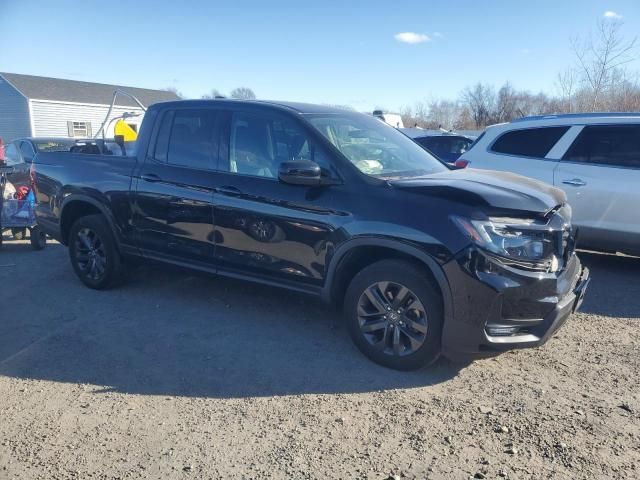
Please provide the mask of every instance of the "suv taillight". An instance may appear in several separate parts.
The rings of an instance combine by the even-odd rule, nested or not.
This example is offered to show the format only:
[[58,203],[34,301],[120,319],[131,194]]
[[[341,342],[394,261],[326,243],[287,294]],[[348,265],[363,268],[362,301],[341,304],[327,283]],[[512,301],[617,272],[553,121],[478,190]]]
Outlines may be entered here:
[[454,166],[458,168],[466,168],[470,163],[470,161],[463,159],[459,159],[454,162]]

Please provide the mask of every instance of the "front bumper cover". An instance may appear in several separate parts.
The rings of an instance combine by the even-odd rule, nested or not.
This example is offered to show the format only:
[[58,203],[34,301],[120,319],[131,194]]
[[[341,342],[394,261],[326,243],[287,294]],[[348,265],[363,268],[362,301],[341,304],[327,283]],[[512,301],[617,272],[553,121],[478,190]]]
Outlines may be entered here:
[[455,360],[466,360],[491,356],[504,351],[519,348],[535,347],[545,343],[581,305],[590,280],[588,269],[583,267],[575,253],[570,256],[561,272],[551,273],[527,271],[501,264],[473,246],[443,267],[451,286],[453,315],[445,322],[442,339],[443,355]]

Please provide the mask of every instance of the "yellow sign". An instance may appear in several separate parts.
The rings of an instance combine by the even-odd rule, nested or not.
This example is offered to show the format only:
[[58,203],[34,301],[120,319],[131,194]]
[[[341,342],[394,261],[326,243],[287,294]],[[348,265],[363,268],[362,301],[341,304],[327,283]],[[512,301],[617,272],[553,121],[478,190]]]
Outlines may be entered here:
[[123,120],[121,119],[116,122],[114,129],[114,136],[121,135],[124,139],[125,142],[134,141],[137,139],[137,132]]

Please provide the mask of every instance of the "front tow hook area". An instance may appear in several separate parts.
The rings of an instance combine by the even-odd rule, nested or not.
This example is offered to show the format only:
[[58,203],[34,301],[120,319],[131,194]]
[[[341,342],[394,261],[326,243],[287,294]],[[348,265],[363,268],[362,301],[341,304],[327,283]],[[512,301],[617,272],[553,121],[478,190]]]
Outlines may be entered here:
[[572,311],[575,313],[581,306],[584,300],[584,298],[590,282],[591,281],[589,269],[587,267],[583,267],[583,269],[574,291],[576,297]]

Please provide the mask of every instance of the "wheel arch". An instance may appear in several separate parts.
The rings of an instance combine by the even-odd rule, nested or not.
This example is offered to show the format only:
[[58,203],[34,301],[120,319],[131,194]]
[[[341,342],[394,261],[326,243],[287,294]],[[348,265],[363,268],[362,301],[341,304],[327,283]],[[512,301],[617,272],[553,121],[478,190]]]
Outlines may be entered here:
[[326,280],[321,295],[323,300],[329,303],[340,303],[350,281],[356,273],[366,266],[376,261],[391,258],[406,259],[419,262],[420,266],[431,276],[442,295],[444,316],[445,322],[453,315],[452,295],[448,280],[442,268],[432,256],[412,245],[395,240],[378,238],[359,238],[350,240],[338,248],[332,257],[327,272]]
[[70,230],[74,222],[79,218],[90,215],[99,214],[104,216],[108,223],[116,239],[116,245],[119,249],[119,240],[118,231],[115,227],[115,222],[110,212],[105,206],[95,199],[91,197],[83,195],[72,194],[66,197],[61,205],[60,222],[60,233],[61,241],[64,245],[68,244]]

